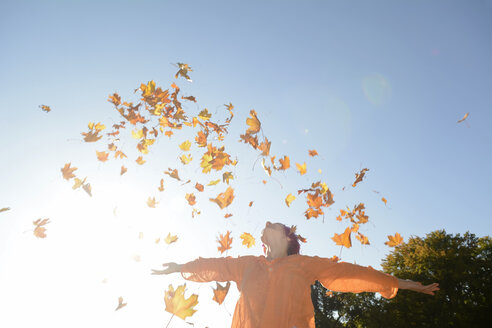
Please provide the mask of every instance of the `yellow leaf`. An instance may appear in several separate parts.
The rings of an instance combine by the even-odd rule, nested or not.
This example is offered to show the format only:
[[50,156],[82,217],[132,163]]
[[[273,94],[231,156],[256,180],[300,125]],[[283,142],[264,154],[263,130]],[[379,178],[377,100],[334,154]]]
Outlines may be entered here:
[[178,239],[177,235],[173,236],[172,236],[169,232],[167,236],[164,240],[168,245],[172,243],[177,241]]
[[303,165],[302,165],[298,163],[296,163],[296,166],[300,174],[303,175],[307,172],[306,165],[305,161]]
[[247,246],[248,249],[254,245],[255,245],[255,240],[253,236],[251,234],[244,232],[240,237],[243,241],[242,240],[242,244]]
[[155,205],[159,202],[156,202],[155,197],[150,198],[150,196],[147,201],[147,205],[152,208],[155,208]]
[[207,186],[211,186],[216,185],[221,181],[219,178],[218,180],[214,180],[209,182],[207,185]]
[[351,233],[351,229],[352,228],[348,227],[343,234],[334,234],[334,237],[330,238],[337,244],[335,245],[340,245],[349,248],[351,247],[351,237],[350,239]]
[[192,157],[191,154],[182,154],[184,155],[180,156],[181,163],[185,165],[190,163],[192,161]]
[[249,127],[248,128],[246,132],[248,134],[255,134],[260,131],[261,125],[261,124],[257,117],[257,114],[255,110],[251,110],[250,113],[251,118],[247,118],[246,122]]
[[288,194],[285,199],[285,202],[288,207],[290,207],[290,204],[297,198],[294,195],[290,194]]
[[131,131],[132,137],[136,139],[140,139],[144,137],[143,130],[144,129],[139,129],[141,130],[133,131],[133,130]]
[[200,165],[203,169],[202,170],[203,173],[207,173],[211,171],[212,167],[212,165],[211,161],[213,160],[212,156],[206,153],[202,156],[202,160]]
[[120,309],[127,305],[127,303],[123,303],[123,298],[120,296],[118,300],[119,303],[118,304],[117,309],[116,307],[115,311]]
[[234,190],[232,187],[228,187],[226,191],[224,193],[220,193],[214,200],[214,198],[210,198],[209,200],[216,203],[221,209],[222,209],[229,206],[232,202],[234,198]]
[[86,179],[85,177],[84,180],[80,180],[79,178],[75,178],[74,181],[74,186],[73,184],[72,189],[74,189],[74,190],[80,187],[85,183]]
[[164,298],[166,307],[165,310],[170,313],[174,314],[184,320],[186,317],[191,316],[197,311],[192,308],[198,304],[198,295],[192,294],[189,298],[185,299],[184,295],[185,289],[186,284],[179,286],[175,291],[172,285],[169,285],[169,287],[165,294]]
[[97,157],[99,161],[104,162],[108,160],[109,153],[105,152],[102,152],[96,151]]
[[227,182],[225,183],[229,184],[229,180],[234,179],[234,175],[233,177],[232,172],[226,172],[224,173],[223,174],[223,179],[222,177],[223,182]]
[[145,159],[144,161],[142,156],[139,156],[136,161],[139,165],[143,165],[146,161]]
[[189,151],[191,146],[191,142],[188,140],[185,141],[179,145],[179,148],[184,151]]
[[69,167],[71,166],[71,163],[67,163],[61,170],[62,174],[64,179],[68,180],[71,178],[72,178],[76,176],[73,174],[73,172],[78,169],[74,167],[73,168]]
[[45,231],[46,233],[46,228],[43,226],[49,223],[49,219],[39,219],[35,221],[32,223],[36,226],[33,232],[36,237],[41,238],[45,238],[46,236]]

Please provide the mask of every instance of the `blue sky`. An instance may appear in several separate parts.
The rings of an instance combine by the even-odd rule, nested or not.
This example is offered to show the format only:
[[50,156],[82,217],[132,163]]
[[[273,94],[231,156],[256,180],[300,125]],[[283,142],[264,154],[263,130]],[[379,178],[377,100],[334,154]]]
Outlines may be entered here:
[[[0,73],[2,133],[0,140],[0,207],[12,208],[0,214],[0,287],[0,305],[9,313],[0,323],[25,327],[35,315],[55,327],[80,314],[81,306],[92,315],[75,324],[88,325],[95,316],[105,323],[125,327],[144,322],[153,327],[169,321],[162,298],[165,288],[185,282],[180,276],[149,277],[150,270],[167,261],[186,262],[197,257],[218,257],[216,235],[231,229],[235,241],[228,255],[261,254],[261,242],[249,250],[240,244],[239,235],[246,230],[258,239],[266,219],[297,225],[299,233],[309,239],[301,253],[329,257],[341,253],[329,237],[344,230],[347,224],[336,222],[339,209],[365,202],[370,222],[360,229],[370,238],[371,246],[360,246],[355,239],[353,248],[342,250],[342,260],[377,267],[390,250],[384,243],[387,235],[400,232],[406,240],[441,228],[450,233],[472,232],[480,236],[492,234],[489,212],[492,158],[492,67],[491,63],[492,1],[424,1],[401,2],[387,1],[269,1],[180,1],[21,1],[0,3]],[[144,166],[128,163],[129,173],[119,177],[120,161],[98,162],[94,153],[106,145],[83,143],[80,133],[86,131],[88,122],[102,122],[108,127],[121,119],[106,97],[116,91],[126,100],[138,101],[132,90],[151,80],[166,89],[174,80],[177,61],[191,65],[193,83],[177,79],[184,95],[193,95],[199,100],[185,109],[195,114],[204,107],[223,120],[223,104],[231,102],[236,110],[225,147],[239,162],[234,183],[236,198],[228,211],[234,214],[230,219],[206,198],[224,191],[227,185],[219,184],[197,203],[203,214],[193,220],[183,195],[191,190],[169,181],[165,193],[155,192],[164,169],[176,167],[191,180],[209,181],[198,170],[178,164],[178,143],[194,137],[186,132],[158,142]],[[272,142],[272,154],[290,156],[292,164],[307,162],[308,173],[302,177],[292,169],[263,184],[265,176],[254,150],[236,141],[246,128],[245,120],[251,108],[257,110],[264,133]],[[231,288],[224,310],[211,300],[211,285],[187,283],[188,293],[199,293],[198,312],[188,320],[199,326],[228,327],[238,293]],[[284,203],[285,196],[320,179],[328,184],[336,201],[326,212],[325,219],[304,219],[305,201],[299,196],[288,209]],[[61,177],[60,168],[70,161],[82,178],[86,175],[94,190],[92,199]],[[32,220],[50,217],[45,240],[32,236]],[[152,241],[170,231],[181,238],[167,248]],[[352,189],[355,173],[369,167],[365,180]],[[146,206],[147,197],[156,195],[160,202],[154,210]],[[129,302],[127,308],[114,312],[119,295]],[[315,148],[321,156],[310,159],[306,150]],[[40,104],[51,105],[51,113],[41,112]],[[189,326],[176,317],[172,327]],[[13,321],[27,308],[32,314]],[[469,111],[469,116],[463,123],[456,123]],[[201,150],[193,154],[197,164]],[[387,207],[379,199],[388,198]],[[54,316],[54,308],[64,315]]]

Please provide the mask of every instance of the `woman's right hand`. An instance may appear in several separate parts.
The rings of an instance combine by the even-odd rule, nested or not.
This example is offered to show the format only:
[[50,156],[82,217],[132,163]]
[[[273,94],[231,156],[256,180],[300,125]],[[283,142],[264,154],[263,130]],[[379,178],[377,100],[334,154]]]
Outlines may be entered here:
[[158,275],[175,273],[176,272],[180,272],[181,268],[181,265],[173,262],[171,262],[162,264],[165,268],[167,265],[167,268],[163,270],[158,270],[152,269],[152,273],[150,274]]

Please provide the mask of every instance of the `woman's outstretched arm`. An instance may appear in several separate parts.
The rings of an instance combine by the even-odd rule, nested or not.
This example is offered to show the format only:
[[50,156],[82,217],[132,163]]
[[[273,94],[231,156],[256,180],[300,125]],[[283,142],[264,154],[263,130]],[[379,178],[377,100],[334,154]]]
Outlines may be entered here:
[[399,279],[398,277],[398,288],[400,289],[404,289],[411,290],[413,291],[431,295],[434,295],[434,292],[439,290],[439,285],[438,283],[434,283],[427,285],[423,285],[422,283],[413,281],[411,280],[407,280]]
[[168,274],[178,272],[180,272],[183,278],[197,282],[222,281],[233,281],[238,282],[242,280],[243,273],[247,265],[256,259],[254,256],[244,256],[242,257],[234,258],[230,257],[222,258],[202,258],[200,257],[196,260],[183,264],[177,264],[173,262],[165,263],[162,265],[167,268],[160,270],[152,270],[152,274]]

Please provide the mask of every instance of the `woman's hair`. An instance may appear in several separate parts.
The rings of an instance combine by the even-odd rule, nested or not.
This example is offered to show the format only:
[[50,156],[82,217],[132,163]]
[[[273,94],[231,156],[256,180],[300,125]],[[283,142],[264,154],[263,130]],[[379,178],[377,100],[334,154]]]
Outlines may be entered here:
[[287,256],[288,255],[292,255],[299,254],[300,252],[300,245],[298,237],[298,236],[292,231],[293,230],[285,225],[283,225],[284,227],[285,234],[288,240]]

